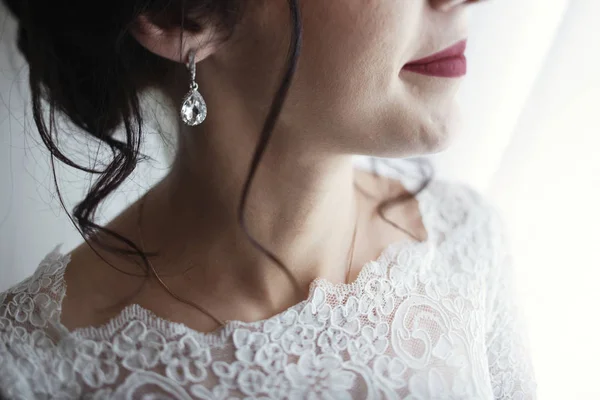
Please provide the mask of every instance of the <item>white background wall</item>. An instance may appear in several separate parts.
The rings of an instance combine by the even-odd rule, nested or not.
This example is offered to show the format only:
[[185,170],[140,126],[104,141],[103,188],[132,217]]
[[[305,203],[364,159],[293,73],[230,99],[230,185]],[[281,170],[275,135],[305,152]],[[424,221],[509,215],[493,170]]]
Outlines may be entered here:
[[598,119],[600,108],[600,3],[596,0],[572,0],[566,10],[555,34],[555,39],[539,72],[515,124],[510,144],[492,181],[490,193],[502,207],[512,228],[515,250],[521,265],[519,277],[538,375],[542,386],[540,399],[600,399],[597,364],[600,357],[600,344],[598,340],[600,292],[598,288],[600,277],[599,238],[600,210],[600,134]]
[[[468,50],[470,74],[459,94],[465,117],[463,132],[450,150],[433,158],[441,176],[466,181],[487,194],[501,207],[513,235],[513,246],[518,265],[519,294],[527,320],[539,385],[539,399],[600,399],[596,361],[600,359],[600,343],[597,339],[599,294],[600,262],[596,252],[600,219],[600,143],[597,119],[600,103],[600,2],[596,0],[502,0],[474,6],[471,37]],[[64,243],[63,250],[68,250],[81,240],[61,211],[50,178],[48,157],[25,114],[24,90],[27,73],[14,51],[12,22],[1,15],[0,46],[0,290],[31,273],[41,258],[58,243]],[[159,141],[152,135],[145,148],[158,161],[143,167],[104,210],[103,215],[107,220],[166,171]],[[85,175],[61,168],[60,181],[68,205],[74,204],[88,184]]]

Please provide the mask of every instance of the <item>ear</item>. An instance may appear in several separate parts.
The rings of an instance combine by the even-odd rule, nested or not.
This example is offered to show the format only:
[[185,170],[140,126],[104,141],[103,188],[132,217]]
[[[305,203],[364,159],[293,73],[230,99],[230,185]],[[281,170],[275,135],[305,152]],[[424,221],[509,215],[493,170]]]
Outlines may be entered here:
[[188,55],[191,50],[196,50],[196,64],[215,52],[219,45],[215,40],[214,29],[209,27],[200,33],[188,31],[184,31],[182,36],[181,29],[166,29],[159,26],[154,23],[146,16],[139,16],[130,31],[133,37],[144,47],[151,52],[159,56],[176,62],[187,63],[188,59]]

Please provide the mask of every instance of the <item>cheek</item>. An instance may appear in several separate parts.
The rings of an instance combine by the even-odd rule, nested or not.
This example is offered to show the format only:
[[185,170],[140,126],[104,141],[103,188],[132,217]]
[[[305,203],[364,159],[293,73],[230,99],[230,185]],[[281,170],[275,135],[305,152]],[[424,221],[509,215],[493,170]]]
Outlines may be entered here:
[[337,108],[352,107],[352,103],[361,103],[362,107],[374,107],[373,101],[386,94],[398,79],[398,74],[407,54],[414,51],[420,29],[420,1],[412,0],[337,0],[303,2],[303,20],[304,24],[303,47],[298,68],[298,89],[304,91],[303,98],[310,98],[321,106]]
[[342,1],[312,1],[307,3],[304,19],[305,28],[304,37],[303,56],[307,66],[307,75],[316,76],[327,74],[330,79],[343,81],[352,78],[361,78],[368,79],[372,74],[387,70],[399,71],[406,53],[412,51],[418,38],[419,26],[419,8],[415,6],[420,1],[412,0],[379,0],[375,1],[357,0],[346,0]]
[[447,117],[451,113],[449,105],[454,91],[444,82],[416,76],[405,77],[400,72],[402,65],[422,49],[427,20],[423,15],[424,0],[336,0],[332,1],[308,1],[303,3],[303,20],[304,24],[303,45],[297,71],[281,118],[286,125],[302,128],[306,142],[331,150],[393,157],[433,151],[444,147],[450,134],[452,121]]

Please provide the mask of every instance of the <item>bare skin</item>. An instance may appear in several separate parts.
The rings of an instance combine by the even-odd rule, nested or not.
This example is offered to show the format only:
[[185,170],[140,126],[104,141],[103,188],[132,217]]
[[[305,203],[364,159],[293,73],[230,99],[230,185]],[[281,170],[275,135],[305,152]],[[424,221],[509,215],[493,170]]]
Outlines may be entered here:
[[[245,213],[249,233],[286,264],[306,296],[310,283],[319,277],[342,283],[357,210],[360,217],[350,280],[354,279],[366,262],[375,259],[389,243],[415,239],[380,219],[374,212],[377,203],[404,190],[400,183],[353,170],[352,154],[397,158],[443,151],[452,135],[456,112],[454,96],[461,79],[430,77],[401,70],[404,64],[443,49],[466,37],[466,0],[302,1],[303,47],[299,65],[287,99],[254,180]],[[197,84],[209,107],[206,121],[197,127],[176,126],[180,143],[171,173],[149,193],[144,209],[141,232],[146,250],[161,252],[152,262],[160,273],[173,276],[164,279],[173,292],[204,307],[223,320],[253,321],[267,318],[302,300],[286,276],[247,240],[236,219],[241,191],[268,107],[279,84],[289,41],[289,12],[286,0],[251,3],[231,41],[216,42],[208,32],[183,32],[184,45],[180,47],[180,30],[164,31],[143,15],[131,32],[142,46],[162,57],[176,61],[184,60],[191,49],[197,49]],[[195,309],[173,299],[156,281],[127,276],[112,269],[85,244],[74,251],[66,272],[67,292],[61,321],[69,328],[103,324],[129,303],[137,303],[167,319],[183,323],[199,331],[213,331],[218,325]],[[419,238],[427,237],[415,200],[392,207],[386,216]],[[183,64],[162,82],[162,89],[173,102],[173,113],[186,89],[188,74]],[[107,226],[140,244],[137,224],[138,204],[133,205]],[[102,256],[116,267],[139,275],[140,269],[132,262],[103,251]],[[354,180],[371,195],[367,196],[354,188]],[[191,266],[197,266],[182,276],[182,272]]]
[[[210,332],[218,327],[213,320],[195,309],[181,303],[168,294],[153,277],[147,278],[126,276],[110,267],[92,251],[88,245],[83,244],[71,253],[71,261],[67,267],[65,277],[68,288],[63,304],[62,323],[70,330],[82,327],[103,325],[116,316],[128,304],[138,304],[164,319],[182,323],[199,332]],[[188,300],[207,308],[223,320],[255,321],[267,318],[284,310],[300,300],[294,296],[291,284],[278,269],[257,251],[254,252],[273,273],[268,283],[287,289],[280,291],[281,297],[269,299],[258,289],[254,292],[244,293],[245,282],[252,271],[243,271],[244,265],[230,265],[231,254],[227,248],[200,249],[196,248],[192,251],[188,247],[186,254],[176,261],[167,263],[160,258],[152,259],[153,265],[160,271],[174,276],[162,278],[173,291]],[[385,214],[390,220],[410,231],[410,235],[389,225],[376,214],[376,205],[381,201],[405,191],[399,181],[377,176],[357,168],[356,172],[360,213],[357,236],[349,282],[354,281],[362,268],[368,261],[375,260],[388,244],[415,241],[414,236],[422,240],[426,240],[427,234],[423,225],[416,200],[412,200],[392,206]],[[138,244],[137,223],[139,203],[136,203],[111,223],[111,229],[135,239]],[[124,260],[100,249],[101,254],[116,268],[141,275],[138,265]],[[345,277],[338,274],[323,277],[335,283],[343,282]],[[223,264],[216,264],[214,260],[223,260]],[[236,271],[229,274],[223,273],[227,270]]]

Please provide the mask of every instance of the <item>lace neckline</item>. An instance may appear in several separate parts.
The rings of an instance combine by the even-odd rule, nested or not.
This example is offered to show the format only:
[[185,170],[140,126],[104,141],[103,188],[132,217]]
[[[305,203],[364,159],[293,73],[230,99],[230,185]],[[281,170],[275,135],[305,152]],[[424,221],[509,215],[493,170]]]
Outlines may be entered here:
[[60,268],[55,272],[55,277],[59,295],[55,328],[60,330],[65,337],[80,339],[92,339],[109,340],[114,334],[131,321],[138,320],[144,323],[148,329],[154,329],[168,338],[184,334],[190,334],[203,343],[214,345],[223,344],[235,329],[242,328],[252,328],[256,329],[268,322],[273,321],[293,311],[298,313],[307,305],[317,301],[317,293],[347,293],[362,289],[373,276],[380,276],[386,273],[385,268],[393,258],[403,252],[412,251],[418,248],[424,248],[429,251],[435,245],[437,237],[433,219],[430,199],[432,183],[415,196],[423,225],[427,234],[426,241],[410,241],[404,240],[391,243],[384,248],[376,259],[366,262],[360,270],[356,279],[349,283],[333,283],[326,278],[316,278],[310,284],[307,298],[278,313],[264,319],[256,321],[226,320],[224,325],[208,332],[197,331],[183,323],[170,321],[157,315],[152,311],[136,303],[128,304],[115,316],[105,323],[97,326],[80,327],[70,330],[60,322],[62,314],[62,305],[67,288],[64,278],[65,269],[70,260],[70,254],[62,255]]

